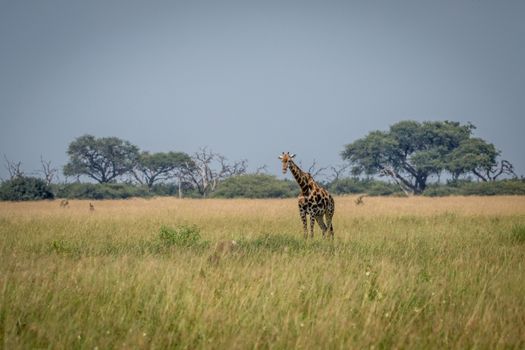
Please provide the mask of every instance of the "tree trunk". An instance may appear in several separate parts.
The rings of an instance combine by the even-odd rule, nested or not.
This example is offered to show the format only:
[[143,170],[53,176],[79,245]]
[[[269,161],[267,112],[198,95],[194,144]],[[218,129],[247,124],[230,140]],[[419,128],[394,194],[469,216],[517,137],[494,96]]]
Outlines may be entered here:
[[416,177],[415,188],[415,193],[417,194],[421,194],[426,188],[426,184],[427,176],[419,175],[421,176]]
[[390,176],[394,181],[407,196],[412,195],[410,194],[415,194],[416,192],[415,186],[405,179],[400,175],[391,167],[386,167],[381,170],[382,174]]
[[483,180],[481,181],[486,182],[488,181],[487,178],[486,178],[480,173],[475,169],[474,170],[473,168],[472,173],[478,177],[478,180]]

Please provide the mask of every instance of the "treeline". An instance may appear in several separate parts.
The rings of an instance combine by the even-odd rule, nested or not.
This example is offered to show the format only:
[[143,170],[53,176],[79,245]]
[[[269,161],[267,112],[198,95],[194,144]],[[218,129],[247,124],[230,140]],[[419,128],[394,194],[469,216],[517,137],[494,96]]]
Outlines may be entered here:
[[[207,148],[203,148],[192,154],[174,151],[151,153],[117,137],[97,138],[91,135],[84,135],[72,141],[67,150],[69,161],[59,170],[41,158],[42,167],[38,172],[38,176],[27,176],[21,169],[21,164],[10,161],[4,156],[9,178],[0,184],[0,200],[24,200],[56,198],[75,198],[98,199],[160,196],[234,198],[284,198],[298,195],[299,189],[295,181],[283,180],[265,173],[263,166],[251,174],[247,172],[247,160],[229,161],[226,157]],[[339,195],[359,193],[370,195],[468,195],[525,194],[523,178],[519,180],[511,162],[501,158],[501,153],[493,144],[473,136],[474,125],[448,121],[430,122],[402,121],[393,125],[386,131],[374,131],[344,147],[340,155],[346,164],[338,167],[319,167],[315,163],[303,169],[309,172],[332,193]],[[65,177],[64,181],[58,181],[60,173]],[[445,185],[440,178],[448,179]]]
[[[149,188],[145,185],[129,183],[83,183],[55,184],[47,185],[43,180],[27,177],[5,182],[0,187],[0,200],[31,200],[61,198],[74,199],[125,199],[135,197],[149,198],[156,196],[179,196],[179,186],[175,183],[162,183]],[[208,198],[285,198],[296,197],[299,193],[299,188],[294,181],[279,179],[275,176],[264,174],[245,174],[231,177],[221,182]],[[471,195],[525,195],[525,179],[506,179],[492,182],[466,181],[450,181],[445,184],[430,184],[421,195],[426,196]],[[343,195],[362,194],[370,196],[407,196],[396,184],[374,179],[344,178],[323,184],[333,195]],[[196,189],[186,188],[184,198],[203,198]]]

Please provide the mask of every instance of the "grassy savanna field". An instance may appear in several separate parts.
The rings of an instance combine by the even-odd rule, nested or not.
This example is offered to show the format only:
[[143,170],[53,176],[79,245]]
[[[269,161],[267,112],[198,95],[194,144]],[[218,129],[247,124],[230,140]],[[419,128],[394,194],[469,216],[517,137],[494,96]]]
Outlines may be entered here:
[[[0,286],[1,290],[0,337],[5,349],[52,348],[110,349],[117,348],[218,348],[225,349],[270,348],[284,349],[297,348],[525,348],[525,197],[365,198],[365,205],[355,206],[355,197],[340,197],[336,199],[335,241],[322,240],[317,226],[315,240],[304,242],[295,199],[275,200],[198,200],[162,198],[94,202],[95,210],[89,211],[89,201],[70,201],[69,208],[59,208],[59,201],[0,203]],[[238,244],[221,250],[220,243],[234,239]],[[180,239],[179,232],[186,232],[191,239]]]

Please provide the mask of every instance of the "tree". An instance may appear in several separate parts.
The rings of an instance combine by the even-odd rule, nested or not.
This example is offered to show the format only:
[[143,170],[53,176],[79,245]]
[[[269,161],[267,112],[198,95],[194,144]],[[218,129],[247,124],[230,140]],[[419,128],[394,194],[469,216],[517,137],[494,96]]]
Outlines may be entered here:
[[330,165],[331,175],[330,182],[336,182],[340,180],[344,174],[348,169],[349,165],[347,164],[341,164],[343,165],[331,166]]
[[220,181],[232,176],[246,173],[247,161],[243,160],[231,163],[228,163],[226,158],[222,155],[213,152],[205,147],[193,154],[191,163],[188,162],[185,167],[183,173],[184,177],[196,188],[200,195],[205,197],[215,190]]
[[314,159],[310,167],[309,167],[307,172],[315,178],[319,178],[323,176],[325,171],[327,170],[327,167],[320,167],[317,163],[315,159]]
[[191,157],[185,153],[179,152],[157,153],[142,152],[138,157],[136,164],[133,170],[133,175],[140,184],[146,185],[151,190],[155,183],[172,178],[186,169],[188,165],[192,163]]
[[5,167],[9,174],[9,180],[24,176],[24,172],[21,169],[21,165],[22,163],[20,161],[18,162],[11,161],[7,158],[5,154],[4,155]]
[[388,132],[376,131],[370,132],[367,136],[347,145],[342,153],[342,158],[351,162],[353,175],[358,175],[364,173],[368,175],[376,174],[390,176],[404,191],[417,194],[422,192],[426,188],[428,178],[432,175],[438,175],[447,168],[447,163],[450,159],[450,153],[459,147],[461,143],[470,138],[472,131],[475,127],[471,124],[463,125],[457,122],[448,121],[440,122],[431,122],[401,121],[391,126]]
[[40,157],[42,169],[40,172],[42,174],[47,185],[50,185],[53,181],[54,179],[58,178],[58,169],[54,167],[52,167],[51,162],[52,161],[45,161],[42,156]]
[[128,142],[115,137],[97,138],[91,135],[84,135],[71,142],[68,148],[69,161],[64,167],[64,176],[79,176],[84,175],[89,177],[100,183],[109,183],[115,181],[116,178],[131,171],[136,163],[139,152],[137,147]]
[[462,142],[459,147],[452,151],[449,156],[449,160],[447,164],[447,170],[451,173],[454,180],[457,180],[461,174],[471,173],[484,182],[494,181],[500,176],[505,174],[517,177],[513,169],[513,165],[509,161],[505,160],[498,161],[497,159],[500,155],[493,144],[487,142],[479,138],[472,138]]

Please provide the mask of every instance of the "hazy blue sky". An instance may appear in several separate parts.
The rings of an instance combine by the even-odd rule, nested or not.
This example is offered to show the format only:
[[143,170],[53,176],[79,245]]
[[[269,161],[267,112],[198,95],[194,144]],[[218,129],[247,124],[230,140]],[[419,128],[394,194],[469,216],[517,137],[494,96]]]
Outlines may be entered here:
[[[38,169],[40,155],[59,166],[66,164],[66,147],[75,138],[87,133],[97,136],[115,136],[128,140],[146,151],[194,151],[205,145],[231,159],[247,158],[252,169],[267,163],[269,172],[279,174],[280,165],[277,156],[283,151],[295,152],[305,166],[315,159],[322,165],[342,163],[339,154],[345,145],[375,129],[386,129],[395,122],[406,119],[471,121],[477,126],[476,135],[494,143],[515,166],[519,174],[525,174],[525,1],[423,1],[150,1],[0,0],[0,154],[21,162],[27,172]],[[0,177],[7,174],[2,163]]]

